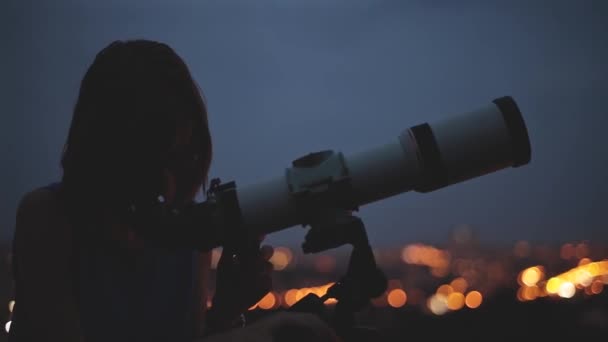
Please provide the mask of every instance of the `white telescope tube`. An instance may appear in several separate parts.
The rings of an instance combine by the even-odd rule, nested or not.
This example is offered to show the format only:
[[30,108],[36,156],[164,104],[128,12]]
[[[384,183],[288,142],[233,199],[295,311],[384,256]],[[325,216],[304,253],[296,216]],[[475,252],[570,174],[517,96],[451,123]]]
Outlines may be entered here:
[[[417,125],[403,131],[399,136],[385,144],[362,152],[346,156],[341,153],[334,154],[330,151],[324,151],[309,155],[300,165],[287,169],[286,173],[266,181],[238,188],[237,194],[243,222],[246,229],[264,233],[269,233],[305,223],[303,217],[310,217],[312,208],[308,205],[303,206],[301,198],[308,196],[310,204],[314,204],[328,187],[334,189],[332,197],[321,203],[330,203],[340,210],[350,206],[358,207],[412,190],[425,193],[509,167],[517,167],[530,163],[531,149],[526,125],[515,101],[509,95],[494,100],[489,104],[476,110],[433,123]],[[348,205],[340,203],[340,199],[347,199]],[[337,183],[348,186],[334,187]]]

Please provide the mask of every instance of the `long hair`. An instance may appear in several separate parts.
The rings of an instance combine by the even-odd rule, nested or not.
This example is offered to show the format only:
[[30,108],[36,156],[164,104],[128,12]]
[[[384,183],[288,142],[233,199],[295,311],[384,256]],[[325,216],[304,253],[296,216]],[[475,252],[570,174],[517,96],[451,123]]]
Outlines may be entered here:
[[[209,129],[206,104],[184,61],[167,44],[146,40],[113,41],[99,52],[87,71],[82,80],[61,162],[63,170],[62,185],[69,209],[72,215],[81,220],[95,220],[97,215],[119,214],[138,201],[156,199],[165,189],[165,169],[177,170],[177,184],[178,194],[191,193],[193,188],[205,187],[212,156],[212,143]],[[175,144],[179,130],[189,132],[188,144],[175,149]]]

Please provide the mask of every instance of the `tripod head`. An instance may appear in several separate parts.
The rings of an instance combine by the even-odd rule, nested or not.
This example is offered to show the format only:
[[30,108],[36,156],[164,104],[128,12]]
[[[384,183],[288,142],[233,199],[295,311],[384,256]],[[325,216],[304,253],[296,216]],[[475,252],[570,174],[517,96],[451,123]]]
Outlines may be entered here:
[[[328,215],[312,224],[302,245],[304,253],[316,253],[347,244],[353,245],[346,274],[332,286],[328,289],[326,294],[321,297],[311,293],[293,305],[289,311],[314,313],[326,319],[339,335],[346,340],[356,339],[362,341],[363,335],[376,337],[378,333],[371,329],[356,326],[355,313],[369,305],[371,299],[382,295],[387,287],[387,279],[383,272],[378,268],[368,239],[364,224],[361,219],[353,215],[348,211],[337,211],[332,215]],[[324,302],[332,298],[337,300],[333,317],[329,318],[324,306]]]

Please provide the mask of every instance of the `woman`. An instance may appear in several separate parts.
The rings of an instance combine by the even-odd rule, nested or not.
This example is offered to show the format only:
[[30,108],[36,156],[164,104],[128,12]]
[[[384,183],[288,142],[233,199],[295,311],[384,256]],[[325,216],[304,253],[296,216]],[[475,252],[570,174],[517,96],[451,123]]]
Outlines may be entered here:
[[[232,263],[229,255],[222,257],[218,271],[217,290],[209,319],[205,320],[207,275],[209,267],[209,253],[190,248],[165,248],[156,241],[147,240],[131,223],[129,214],[142,203],[157,199],[165,205],[178,208],[192,203],[199,189],[205,186],[212,157],[212,144],[205,103],[183,60],[166,44],[144,40],[114,42],[99,52],[83,78],[61,162],[63,175],[60,183],[34,190],[23,197],[17,212],[14,252],[16,304],[11,332],[11,340],[95,341],[184,341],[229,330],[238,324],[241,313],[260,299],[270,289],[269,258],[273,252],[264,247],[249,260]],[[311,317],[288,316],[266,321],[252,328],[238,330],[239,339],[271,339],[279,324],[297,326],[315,334],[327,335],[327,328]]]

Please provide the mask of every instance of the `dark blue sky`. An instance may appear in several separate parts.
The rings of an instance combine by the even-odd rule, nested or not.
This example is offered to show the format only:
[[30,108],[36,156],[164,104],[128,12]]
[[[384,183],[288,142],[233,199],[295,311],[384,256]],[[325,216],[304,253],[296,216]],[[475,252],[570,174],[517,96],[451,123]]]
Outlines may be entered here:
[[[607,96],[608,81],[608,1],[414,1],[394,0],[118,1],[43,1],[3,0],[0,12],[2,43],[0,88],[2,112],[0,238],[11,238],[16,204],[24,192],[59,178],[59,159],[82,75],[98,51],[114,39],[145,38],[167,42],[185,59],[207,97],[216,152],[211,174],[244,185],[278,175],[298,156],[326,148],[350,154],[393,140],[404,128],[468,111],[506,94],[514,96],[527,121],[533,152],[531,164],[521,168],[504,170],[427,194],[407,193],[363,207],[361,213],[374,244],[402,244],[415,241],[444,242],[454,224],[472,224],[481,240],[503,242],[525,239],[542,241],[597,240],[608,241],[607,198],[608,134]],[[269,237],[273,243],[297,243],[304,233],[302,229],[291,229]]]

